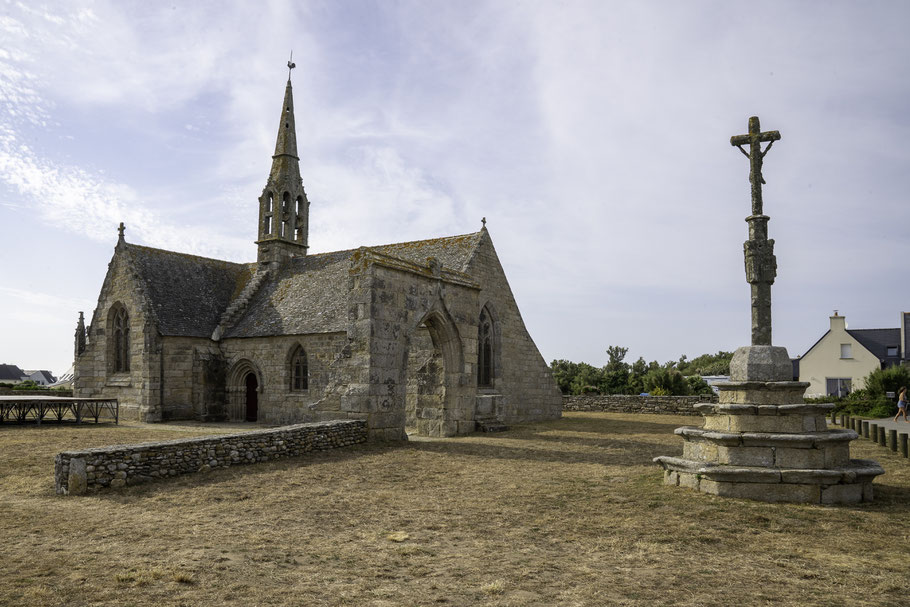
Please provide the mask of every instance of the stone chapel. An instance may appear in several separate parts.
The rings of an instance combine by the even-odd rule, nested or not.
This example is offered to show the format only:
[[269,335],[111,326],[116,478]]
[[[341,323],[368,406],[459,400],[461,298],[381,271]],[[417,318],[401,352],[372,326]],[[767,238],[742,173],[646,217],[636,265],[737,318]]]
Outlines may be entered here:
[[90,324],[86,325],[81,311],[76,331],[74,394],[81,397],[117,397],[122,418],[155,421],[179,419],[257,421],[280,424],[341,419],[365,419],[373,439],[402,440],[409,434],[448,436],[561,416],[562,398],[548,367],[528,333],[486,227],[470,234],[308,255],[309,205],[299,170],[291,80],[287,80],[272,168],[260,199],[256,263],[234,263],[131,244],[125,240],[123,224]]

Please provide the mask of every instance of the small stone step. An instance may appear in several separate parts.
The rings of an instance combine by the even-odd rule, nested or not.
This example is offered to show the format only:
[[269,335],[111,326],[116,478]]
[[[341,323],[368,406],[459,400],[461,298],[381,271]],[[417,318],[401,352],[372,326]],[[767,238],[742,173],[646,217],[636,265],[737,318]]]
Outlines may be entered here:
[[493,418],[475,419],[477,430],[487,433],[508,431],[509,427],[497,419]]

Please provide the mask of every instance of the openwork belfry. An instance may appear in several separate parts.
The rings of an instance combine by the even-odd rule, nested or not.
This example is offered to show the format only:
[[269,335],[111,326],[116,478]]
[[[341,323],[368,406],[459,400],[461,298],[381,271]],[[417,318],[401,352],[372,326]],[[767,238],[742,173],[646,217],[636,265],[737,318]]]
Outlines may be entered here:
[[396,441],[410,434],[449,435],[504,428],[505,424],[556,418],[561,414],[562,398],[547,366],[526,329],[484,221],[479,232],[318,254],[309,253],[309,201],[300,172],[291,77],[285,87],[271,168],[260,196],[250,202],[258,206],[257,226],[249,226],[256,236],[257,262],[233,263],[127,243],[122,226],[90,325],[80,317],[74,342],[76,396],[120,398],[122,417],[151,421],[174,419],[257,421],[273,424],[350,419],[366,419],[371,437]]
[[675,431],[684,441],[682,457],[661,456],[654,459],[664,468],[665,484],[692,488],[705,493],[774,502],[821,503],[853,503],[873,500],[872,481],[884,471],[875,461],[849,459],[849,443],[858,436],[853,430],[827,429],[826,415],[834,406],[829,404],[806,404],[802,397],[809,383],[793,381],[792,364],[785,348],[771,345],[771,288],[777,273],[777,262],[773,252],[774,241],[768,238],[768,216],[763,213],[762,187],[762,161],[773,143],[781,139],[778,131],[761,132],[758,117],[751,117],[747,134],[732,137],[730,142],[749,158],[752,201],[752,214],[748,217],[749,237],[744,246],[746,279],[751,289],[752,346],[737,348],[730,365],[730,381],[719,385],[718,403],[704,403],[695,406],[705,418],[703,427],[681,427]]

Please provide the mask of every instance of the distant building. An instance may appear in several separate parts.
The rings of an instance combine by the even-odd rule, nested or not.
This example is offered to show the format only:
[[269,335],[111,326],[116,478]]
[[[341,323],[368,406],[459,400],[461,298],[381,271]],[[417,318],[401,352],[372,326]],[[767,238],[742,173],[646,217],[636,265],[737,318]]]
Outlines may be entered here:
[[865,388],[864,380],[869,373],[875,370],[905,363],[908,332],[910,328],[910,313],[901,312],[901,327],[882,329],[848,329],[845,317],[836,313],[830,317],[830,328],[799,360],[797,365],[799,381],[809,382],[806,396],[844,396],[855,390]]
[[17,384],[24,381],[29,378],[24,371],[16,365],[6,364],[0,364],[0,383]]
[[44,370],[25,370],[26,380],[30,380],[39,385],[46,386],[54,383],[58,380],[52,375],[50,371]]

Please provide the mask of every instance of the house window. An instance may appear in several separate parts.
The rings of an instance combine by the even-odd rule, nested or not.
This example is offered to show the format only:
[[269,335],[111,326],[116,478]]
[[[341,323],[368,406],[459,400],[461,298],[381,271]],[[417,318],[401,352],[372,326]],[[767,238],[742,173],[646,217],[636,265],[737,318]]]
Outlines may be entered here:
[[301,346],[297,346],[292,354],[290,363],[291,371],[291,390],[299,391],[308,389],[308,369],[307,356],[305,351]]
[[478,341],[478,387],[492,387],[493,383],[493,330],[491,318],[486,309],[481,312],[480,319]]
[[826,392],[828,396],[846,397],[851,391],[851,378],[826,378]]
[[840,357],[842,359],[852,359],[852,344],[847,344],[841,344],[840,348],[841,352]]
[[894,357],[898,356],[898,346],[888,346],[887,349],[887,354],[885,354],[889,357]]
[[112,358],[112,369],[114,373],[122,373],[129,372],[130,368],[130,339],[129,316],[125,307],[121,304],[117,303],[111,309],[110,314],[112,314],[111,348]]

